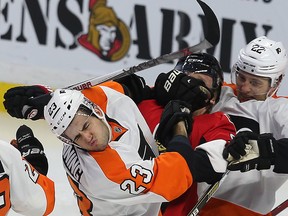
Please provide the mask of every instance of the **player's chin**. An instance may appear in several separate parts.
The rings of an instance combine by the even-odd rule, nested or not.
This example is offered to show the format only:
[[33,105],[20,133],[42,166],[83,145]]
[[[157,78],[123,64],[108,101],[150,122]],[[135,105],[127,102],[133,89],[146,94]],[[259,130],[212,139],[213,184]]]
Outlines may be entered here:
[[255,98],[254,97],[241,94],[238,93],[238,100],[241,102],[245,102],[250,100],[254,100]]

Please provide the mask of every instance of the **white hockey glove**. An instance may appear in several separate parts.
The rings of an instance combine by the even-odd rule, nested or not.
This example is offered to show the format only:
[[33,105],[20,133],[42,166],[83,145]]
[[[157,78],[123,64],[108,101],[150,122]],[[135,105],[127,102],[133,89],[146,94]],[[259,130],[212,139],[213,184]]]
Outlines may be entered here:
[[229,162],[228,169],[233,171],[240,170],[241,172],[245,172],[250,170],[255,169],[259,170],[268,169],[275,164],[275,144],[276,140],[274,138],[272,134],[268,133],[261,134],[259,135],[255,133],[246,131],[244,132],[239,132],[233,139],[230,144],[226,146],[223,152],[223,157]]

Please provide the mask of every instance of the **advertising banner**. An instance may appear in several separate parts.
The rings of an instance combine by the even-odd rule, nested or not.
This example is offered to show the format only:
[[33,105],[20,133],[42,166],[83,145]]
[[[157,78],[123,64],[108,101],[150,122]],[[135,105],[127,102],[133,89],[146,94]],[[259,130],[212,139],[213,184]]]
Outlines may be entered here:
[[[63,87],[93,77],[109,73],[124,68],[130,67],[164,54],[173,52],[198,43],[203,37],[203,31],[204,19],[202,10],[196,1],[178,1],[174,0],[166,1],[139,0],[135,1],[103,0],[29,0],[22,1],[1,0],[0,5],[0,59],[1,81],[19,83],[42,83],[56,87]],[[214,55],[219,59],[229,82],[229,74],[231,67],[236,60],[239,50],[247,43],[256,37],[265,35],[274,40],[281,41],[288,47],[288,31],[285,27],[287,15],[286,10],[288,2],[284,0],[224,0],[218,1],[206,0],[205,2],[213,9],[219,21],[221,32],[221,38],[219,44],[215,47],[206,51]],[[159,73],[171,70],[176,62],[176,60],[139,73],[151,84]],[[285,82],[280,90],[285,92]]]
[[[201,41],[204,35],[205,19],[203,12],[196,0],[0,0],[0,86],[1,106],[5,89],[17,84],[44,84],[56,88],[65,87],[92,78],[137,65],[148,60],[195,45]],[[230,82],[230,72],[241,48],[255,38],[264,35],[273,40],[282,42],[288,50],[288,41],[287,14],[288,0],[202,0],[212,8],[218,19],[221,33],[219,43],[214,47],[203,51],[213,54],[220,62],[225,73],[225,81]],[[148,84],[153,85],[155,79],[159,73],[171,71],[178,60],[175,60],[140,72],[138,74],[144,77]],[[285,76],[279,91],[279,95],[288,95],[288,76]],[[281,194],[277,194],[277,203],[283,202]],[[279,193],[288,189],[282,189]]]

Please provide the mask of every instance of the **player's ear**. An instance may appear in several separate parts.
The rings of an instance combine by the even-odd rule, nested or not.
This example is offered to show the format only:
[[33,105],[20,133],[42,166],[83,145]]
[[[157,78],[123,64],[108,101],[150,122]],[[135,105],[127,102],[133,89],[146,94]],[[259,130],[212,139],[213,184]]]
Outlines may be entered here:
[[99,119],[103,119],[105,115],[101,108],[97,105],[94,105],[94,111],[96,115]]
[[214,98],[213,97],[210,101],[211,106],[212,105],[215,105],[216,103],[216,99]]

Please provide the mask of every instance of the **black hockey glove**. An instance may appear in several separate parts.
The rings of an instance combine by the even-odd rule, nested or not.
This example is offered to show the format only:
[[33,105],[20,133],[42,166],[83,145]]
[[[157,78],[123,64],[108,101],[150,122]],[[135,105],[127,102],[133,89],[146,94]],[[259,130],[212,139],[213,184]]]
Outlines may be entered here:
[[[49,97],[51,90],[48,88],[44,86],[38,85],[35,85],[31,86],[21,86],[12,88],[7,91],[4,95],[4,99],[5,99],[3,103],[5,108],[9,114],[13,117],[24,119],[30,119],[35,120],[43,118],[44,114],[43,113],[44,107],[49,101],[51,97],[52,96]],[[43,95],[47,95],[48,96],[44,97],[40,97],[43,98],[39,101],[40,100],[33,100],[33,98]]]
[[44,149],[41,143],[34,135],[32,131],[28,126],[24,125],[23,125],[18,128],[18,129],[16,133],[16,143],[12,139],[11,144],[13,145],[19,150],[22,156],[23,157],[40,173],[44,175],[46,175],[48,171],[48,162],[46,156],[44,152]]
[[135,103],[137,104],[141,102],[143,100],[152,98],[152,92],[151,88],[147,85],[143,77],[137,76],[136,74],[133,74],[117,79],[114,80],[122,85],[125,91],[125,94],[132,98]]
[[246,131],[244,132],[239,132],[225,148],[223,152],[223,156],[228,162],[232,162],[228,167],[229,170],[240,170],[241,172],[245,172],[250,170],[255,169],[259,170],[268,169],[275,164],[275,140],[271,133],[267,133],[259,135],[253,132]]
[[165,147],[167,147],[167,143],[172,139],[173,135],[173,128],[178,122],[183,121],[185,122],[185,126],[188,134],[191,132],[192,128],[192,113],[190,109],[190,106],[186,102],[173,100],[175,101],[170,101],[165,107],[161,117],[160,122],[155,135],[155,139],[159,142]]
[[207,106],[210,102],[210,98],[212,100],[213,94],[206,86],[202,80],[196,79],[185,74],[177,70],[173,70],[166,74],[162,73],[157,77],[154,88],[155,96],[156,99],[159,104],[164,106],[171,100],[179,100],[184,101],[191,105],[191,111],[193,112],[198,109]]

